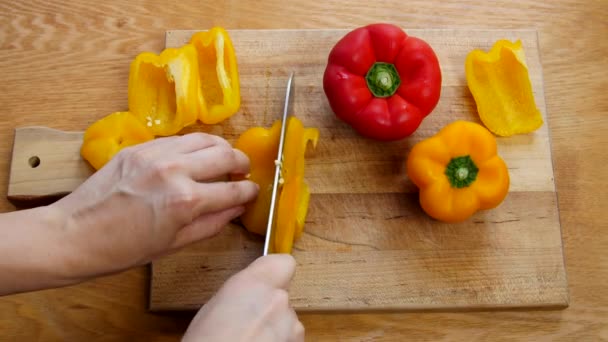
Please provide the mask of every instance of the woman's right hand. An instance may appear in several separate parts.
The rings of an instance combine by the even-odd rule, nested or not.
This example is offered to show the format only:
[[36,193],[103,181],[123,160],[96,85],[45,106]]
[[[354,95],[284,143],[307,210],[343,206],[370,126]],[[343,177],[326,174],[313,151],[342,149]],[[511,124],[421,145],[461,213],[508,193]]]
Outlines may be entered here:
[[233,341],[237,342],[252,341],[283,342],[288,341],[304,341],[304,328],[293,309],[289,304],[287,288],[295,272],[295,261],[291,255],[283,254],[276,254],[258,258],[247,268],[230,278],[211,300],[202,307],[191,323],[182,341]]

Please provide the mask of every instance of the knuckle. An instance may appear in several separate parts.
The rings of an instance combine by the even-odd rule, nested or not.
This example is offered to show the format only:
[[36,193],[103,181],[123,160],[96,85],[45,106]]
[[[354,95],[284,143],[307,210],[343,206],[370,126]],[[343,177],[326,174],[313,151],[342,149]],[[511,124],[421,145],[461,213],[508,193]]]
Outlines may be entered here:
[[218,136],[206,133],[200,132],[196,132],[188,135],[188,138],[196,140],[203,146],[215,146],[213,145],[222,146],[229,146],[229,143],[224,139]]
[[168,207],[174,210],[189,210],[194,207],[198,199],[197,195],[194,191],[184,188],[182,189],[178,189],[171,195],[167,198],[168,204],[167,202]]
[[209,135],[216,145],[220,146],[224,146],[231,147],[230,143],[228,141],[221,137],[216,135]]
[[236,155],[232,147],[228,146],[219,146],[219,155],[222,160],[226,160],[230,162],[234,162],[236,159]]
[[150,169],[155,176],[159,177],[164,180],[170,180],[175,173],[183,167],[182,162],[178,160],[167,160],[165,161],[156,161],[150,165]]
[[229,182],[228,185],[228,190],[229,200],[232,202],[239,202],[243,196],[242,193],[242,187],[240,182]]
[[144,150],[131,148],[128,148],[121,151],[121,157],[127,165],[136,169],[142,169],[146,167],[149,162],[149,160]]
[[194,132],[196,133],[191,133],[188,137],[192,139],[196,140],[203,144],[209,143],[212,139],[209,134],[204,133],[200,132]]
[[203,148],[211,144],[205,133],[198,132],[194,132],[183,135],[175,137],[177,139],[176,141],[179,145],[190,146],[190,145],[194,146],[198,149]]

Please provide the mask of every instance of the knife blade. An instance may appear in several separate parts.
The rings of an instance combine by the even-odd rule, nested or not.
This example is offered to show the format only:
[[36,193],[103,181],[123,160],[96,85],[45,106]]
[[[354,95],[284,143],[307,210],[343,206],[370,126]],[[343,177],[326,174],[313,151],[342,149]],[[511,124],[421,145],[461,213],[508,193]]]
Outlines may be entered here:
[[273,252],[272,244],[273,238],[276,208],[278,191],[280,184],[283,156],[283,151],[286,133],[287,122],[292,109],[295,90],[294,81],[294,72],[291,72],[287,82],[284,107],[283,109],[280,136],[277,157],[275,160],[275,172],[272,190],[267,227],[263,255],[265,256]]

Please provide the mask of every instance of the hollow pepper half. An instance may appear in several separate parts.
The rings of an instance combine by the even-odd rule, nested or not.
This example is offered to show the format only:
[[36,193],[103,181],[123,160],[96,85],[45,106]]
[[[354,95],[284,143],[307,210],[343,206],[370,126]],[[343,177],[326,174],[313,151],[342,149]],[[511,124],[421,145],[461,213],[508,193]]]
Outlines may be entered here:
[[497,154],[497,147],[496,140],[490,132],[479,124],[463,121],[457,121],[446,126],[434,136],[422,141],[414,146],[407,159],[407,175],[420,190],[419,197],[422,208],[430,216],[438,220],[446,222],[457,222],[465,220],[479,210],[494,208],[502,202],[508,193],[509,183],[509,174],[505,163]]
[[[294,242],[302,234],[310,196],[309,188],[304,181],[304,162],[306,147],[310,141],[315,147],[319,134],[318,130],[314,128],[304,128],[303,124],[296,117],[291,117],[288,122],[285,145],[283,155],[282,180],[279,192],[276,221],[273,243],[273,251],[280,253],[290,253]],[[260,191],[255,201],[246,205],[246,209],[240,220],[247,230],[263,236],[266,232],[275,167],[275,159],[277,154],[280,135],[281,121],[276,121],[270,129],[259,127],[252,128],[243,133],[235,144],[235,148],[242,150],[249,158],[251,163],[249,179],[257,183],[260,187]]]
[[139,54],[131,64],[129,78],[128,90],[129,110],[156,136],[167,136],[176,134],[184,127],[196,122],[199,114],[200,91],[199,86],[199,74],[196,49],[190,43],[178,48],[167,48],[159,55],[147,52]]
[[86,160],[97,170],[104,166],[117,153],[122,149],[128,146],[134,145],[148,141],[154,138],[151,132],[138,120],[130,112],[116,112],[101,119],[89,126],[85,132],[82,146],[81,147],[81,156]]
[[349,124],[363,136],[379,140],[397,140],[411,135],[419,126],[421,122],[434,108],[439,100],[442,78],[438,60],[432,48],[423,40],[409,36],[398,26],[387,24],[373,24],[350,31],[334,46],[329,55],[323,81],[324,90],[330,105],[337,117]]
[[467,83],[477,105],[477,109],[481,120],[486,127],[495,134],[502,136],[510,136],[516,134],[529,133],[541,127],[543,123],[543,118],[535,102],[521,41],[515,43],[505,40],[498,40],[488,53],[480,50],[474,50],[468,54],[465,64]]
[[197,52],[199,79],[201,90],[199,120],[206,124],[216,124],[235,114],[240,106],[240,84],[236,56],[232,42],[227,32],[222,27],[214,27],[208,31],[199,32],[193,35],[190,42],[195,48]]

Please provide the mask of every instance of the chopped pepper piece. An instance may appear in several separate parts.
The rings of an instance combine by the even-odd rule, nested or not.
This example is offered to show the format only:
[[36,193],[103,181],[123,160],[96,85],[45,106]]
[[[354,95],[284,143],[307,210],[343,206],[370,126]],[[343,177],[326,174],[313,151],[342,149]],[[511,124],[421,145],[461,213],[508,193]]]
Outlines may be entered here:
[[474,50],[468,54],[465,64],[467,83],[477,105],[477,109],[482,122],[491,131],[500,136],[507,136],[532,132],[542,126],[543,118],[535,102],[521,41],[515,43],[505,40],[498,40],[488,53],[478,50]]
[[184,127],[196,122],[199,112],[199,100],[200,94],[198,73],[197,52],[193,45],[187,44],[179,48],[167,48],[159,55],[147,52],[139,54],[131,64],[128,89],[129,109],[155,136],[167,136],[176,134]]
[[150,131],[138,120],[130,112],[116,112],[101,119],[89,126],[85,132],[81,152],[82,157],[86,160],[97,170],[101,168],[119,151],[125,147],[145,142],[153,139],[154,137]]
[[446,126],[434,136],[415,145],[407,158],[407,175],[420,190],[419,197],[422,208],[430,216],[438,220],[446,222],[459,222],[465,220],[479,210],[491,209],[499,205],[507,195],[509,187],[509,174],[505,163],[497,154],[497,147],[496,140],[490,132],[479,124],[463,121],[457,121]]
[[199,120],[206,124],[216,124],[226,119],[236,113],[240,106],[240,85],[236,57],[232,42],[227,32],[222,27],[214,27],[208,31],[199,32],[193,35],[189,43],[197,49],[199,82],[201,89]]
[[[294,240],[298,239],[302,234],[310,196],[310,191],[304,180],[305,153],[308,142],[312,142],[315,147],[318,140],[319,132],[316,128],[304,128],[302,122],[295,117],[291,117],[288,122],[285,144],[283,153],[282,186],[279,190],[276,222],[273,243],[274,251],[280,253],[290,253]],[[241,217],[241,221],[247,230],[263,236],[266,232],[275,168],[275,159],[277,154],[280,135],[281,121],[276,121],[270,129],[266,129],[259,127],[252,128],[243,133],[235,144],[235,148],[240,149],[250,158],[251,165],[249,179],[257,183],[260,187],[260,191],[256,200],[248,204],[244,213]],[[242,179],[242,176],[235,176],[234,179]]]

